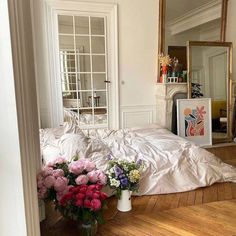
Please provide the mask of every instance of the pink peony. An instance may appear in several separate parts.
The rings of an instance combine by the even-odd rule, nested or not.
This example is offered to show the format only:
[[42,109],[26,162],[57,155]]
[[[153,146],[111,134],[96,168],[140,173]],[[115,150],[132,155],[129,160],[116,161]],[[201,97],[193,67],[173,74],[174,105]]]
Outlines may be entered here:
[[78,199],[75,204],[75,205],[79,207],[83,207],[83,200],[79,199]]
[[46,196],[47,192],[47,188],[44,186],[43,186],[39,189],[38,194],[38,196],[40,199],[44,199]]
[[95,199],[99,199],[100,198],[100,194],[98,193],[93,193],[93,194],[92,198]]
[[103,192],[101,192],[100,195],[100,197],[102,201],[108,198],[107,194]]
[[84,202],[84,207],[87,208],[91,208],[91,201],[87,199],[85,199]]
[[79,175],[75,180],[76,184],[79,185],[84,185],[88,183],[89,179],[87,175]]
[[90,185],[88,186],[88,190],[94,191],[95,189],[96,191],[96,185],[92,184],[94,185]]
[[106,185],[107,181],[107,177],[102,171],[98,170],[97,169],[98,179],[98,183],[102,185]]
[[43,179],[38,179],[37,182],[37,186],[38,188],[42,188],[44,184],[44,183]]
[[45,177],[49,175],[52,175],[53,171],[53,168],[51,167],[45,166],[47,167],[44,167],[41,173],[43,177]]
[[93,199],[91,202],[91,209],[95,211],[100,210],[102,205],[101,206],[101,201],[98,199]]
[[89,179],[90,182],[92,183],[96,183],[98,180],[98,176],[96,171],[94,170],[90,172],[87,174],[87,175]]
[[91,198],[93,198],[93,191],[89,190],[87,190],[86,193],[86,197]]
[[45,178],[43,183],[45,187],[46,186],[48,188],[50,188],[54,186],[56,180],[54,176],[50,175]]
[[54,169],[52,175],[57,178],[60,177],[64,176],[64,171],[61,169],[56,169],[55,171]]
[[63,157],[59,157],[54,160],[54,165],[58,164],[62,164],[67,162],[65,158]]
[[66,188],[67,190],[68,184],[68,179],[64,177],[58,177],[55,182],[54,187],[54,189],[58,192],[63,192]]
[[69,171],[72,173],[77,175],[82,173],[84,169],[84,165],[83,163],[79,161],[74,161],[76,162],[71,162],[73,163],[69,164]]
[[81,193],[78,193],[76,196],[77,199],[84,199],[85,198],[85,194]]
[[95,169],[96,167],[96,166],[93,162],[86,160],[85,163],[85,168],[87,172],[89,172]]

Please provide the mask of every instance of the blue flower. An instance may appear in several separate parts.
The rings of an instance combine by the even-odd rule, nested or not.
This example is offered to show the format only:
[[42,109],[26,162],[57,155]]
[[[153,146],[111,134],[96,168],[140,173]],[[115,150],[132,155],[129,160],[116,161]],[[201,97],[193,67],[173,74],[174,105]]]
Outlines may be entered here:
[[124,178],[120,180],[122,186],[127,187],[128,185],[128,178]]
[[115,165],[114,170],[116,177],[119,177],[122,173],[123,175],[123,171],[120,167],[116,166]]

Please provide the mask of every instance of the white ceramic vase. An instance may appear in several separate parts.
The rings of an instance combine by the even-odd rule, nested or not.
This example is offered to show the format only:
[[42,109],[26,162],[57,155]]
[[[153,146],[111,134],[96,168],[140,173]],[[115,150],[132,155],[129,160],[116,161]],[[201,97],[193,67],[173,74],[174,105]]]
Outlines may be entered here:
[[123,212],[127,212],[131,210],[132,209],[131,200],[131,196],[132,192],[128,190],[122,190],[121,193],[120,199],[118,199],[117,208],[119,211]]

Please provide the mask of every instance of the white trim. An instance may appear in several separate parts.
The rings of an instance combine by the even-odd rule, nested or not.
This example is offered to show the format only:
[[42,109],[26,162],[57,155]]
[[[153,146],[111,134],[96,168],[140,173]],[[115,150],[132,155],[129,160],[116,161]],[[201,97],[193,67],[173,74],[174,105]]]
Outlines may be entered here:
[[174,35],[185,31],[201,25],[214,20],[221,18],[221,17],[222,0],[214,0],[210,2],[203,5],[198,8],[192,10],[173,20],[169,22],[167,22],[167,27],[171,28],[170,29],[171,35]]
[[[59,126],[63,121],[63,111],[61,87],[61,82],[55,79],[60,77],[58,50],[58,46],[57,44],[58,40],[56,18],[58,14],[68,11],[73,14],[85,14],[102,15],[107,17],[108,30],[107,31],[109,41],[108,43],[109,47],[108,56],[112,58],[108,58],[109,62],[108,68],[109,80],[111,81],[109,98],[110,102],[110,110],[109,114],[110,128],[119,128],[119,93],[118,70],[118,35],[117,30],[118,25],[117,20],[117,4],[92,3],[84,2],[71,1],[49,0],[43,0],[45,16],[45,36],[47,36],[46,43],[47,50],[46,53],[46,57],[49,58],[48,63],[48,80],[50,80],[50,107],[48,113],[51,117],[51,122],[50,126]],[[35,29],[38,26],[34,25]]]
[[[13,57],[14,73],[15,87],[16,101],[20,147],[22,172],[22,176],[18,177],[23,179],[25,214],[27,233],[27,235],[34,236],[40,236],[37,190],[36,179],[36,173],[39,167],[40,157],[38,117],[36,87],[34,65],[33,44],[31,36],[32,32],[30,4],[30,0],[23,1],[13,0],[9,1],[9,15],[11,26],[11,36]],[[20,231],[18,235],[22,235]]]

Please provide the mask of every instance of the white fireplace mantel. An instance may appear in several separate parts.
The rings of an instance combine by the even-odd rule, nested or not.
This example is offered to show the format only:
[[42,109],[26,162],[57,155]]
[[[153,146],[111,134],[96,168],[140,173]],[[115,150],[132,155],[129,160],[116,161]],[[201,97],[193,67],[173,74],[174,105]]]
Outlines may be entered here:
[[173,99],[176,94],[181,93],[187,93],[188,89],[187,83],[157,83],[156,86],[156,91],[157,111],[157,123],[162,126],[170,130],[171,130],[172,119]]

